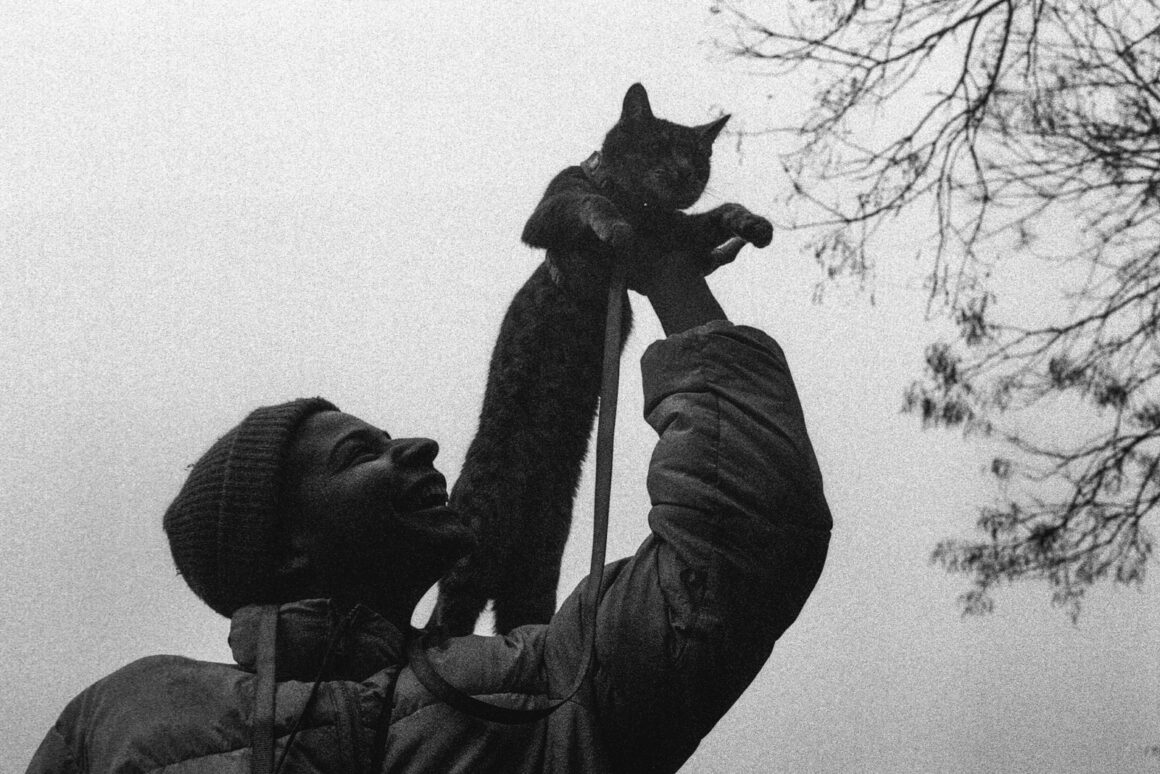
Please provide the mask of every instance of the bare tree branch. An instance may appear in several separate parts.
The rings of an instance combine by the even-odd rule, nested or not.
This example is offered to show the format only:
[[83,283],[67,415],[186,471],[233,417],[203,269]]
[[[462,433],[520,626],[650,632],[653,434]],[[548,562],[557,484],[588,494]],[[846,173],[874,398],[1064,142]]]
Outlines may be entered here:
[[[934,216],[926,246],[930,313],[946,313],[959,326],[956,340],[929,345],[925,373],[905,393],[904,407],[928,427],[949,427],[989,434],[1010,450],[990,468],[1000,484],[999,505],[979,508],[980,539],[943,541],[931,560],[972,580],[962,599],[965,612],[993,610],[992,591],[1001,584],[1026,579],[1047,580],[1055,603],[1078,615],[1084,591],[1098,581],[1139,584],[1154,550],[1150,530],[1160,506],[1160,70],[1160,0],[818,0],[789,4],[788,16],[774,23],[725,3],[736,37],[725,49],[776,74],[808,72],[819,85],[794,149],[782,159],[794,187],[795,223],[814,234],[813,249],[827,283],[851,275],[864,282],[874,269],[879,227],[890,219],[931,206]],[[994,268],[1013,263],[1061,281],[1056,318],[1029,322],[1001,316]],[[872,142],[863,128],[886,111],[914,117],[893,134]],[[1067,440],[1042,430],[1045,420],[1067,417]]]

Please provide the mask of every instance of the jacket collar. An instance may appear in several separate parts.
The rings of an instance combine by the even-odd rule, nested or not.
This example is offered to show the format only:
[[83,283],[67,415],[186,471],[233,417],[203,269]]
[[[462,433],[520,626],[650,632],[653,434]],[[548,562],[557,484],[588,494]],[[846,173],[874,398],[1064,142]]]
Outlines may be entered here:
[[[405,650],[404,635],[389,622],[370,609],[360,605],[348,609],[340,608],[328,599],[312,599],[281,605],[279,609],[276,649],[276,680],[314,680],[333,637],[335,643],[327,678],[360,681],[385,667],[403,662]],[[232,618],[229,641],[235,661],[246,671],[256,671],[261,606],[252,605],[238,609]]]

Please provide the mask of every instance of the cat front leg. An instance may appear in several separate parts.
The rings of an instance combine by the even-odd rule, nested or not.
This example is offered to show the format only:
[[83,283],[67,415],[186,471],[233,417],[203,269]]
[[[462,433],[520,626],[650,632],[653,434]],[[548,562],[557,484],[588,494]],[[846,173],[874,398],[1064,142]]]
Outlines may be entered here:
[[567,278],[568,287],[581,286],[595,298],[602,298],[607,288],[612,267],[617,264],[633,266],[640,260],[643,245],[638,230],[626,219],[612,202],[600,196],[588,196],[579,203],[574,213],[583,225],[585,236],[578,248],[561,252],[549,253],[549,257]]
[[773,228],[769,220],[751,212],[742,205],[733,203],[722,206],[728,209],[720,216],[725,225],[737,236],[759,248],[764,248],[772,242]]
[[544,198],[526,224],[522,236],[523,241],[530,246],[558,251],[579,251],[618,255],[624,255],[631,251],[634,238],[634,229],[610,200],[598,195],[566,190]]
[[600,243],[617,257],[622,257],[631,252],[635,237],[635,231],[613,203],[604,197],[592,196],[586,198],[582,203],[578,213],[581,219]]
[[630,273],[630,288],[645,293],[658,266],[674,253],[691,254],[699,258],[702,274],[708,275],[721,266],[734,260],[744,244],[751,243],[758,247],[768,246],[772,240],[772,224],[765,218],[754,214],[741,204],[727,203],[707,212],[690,215],[679,211],[655,218],[637,240],[638,259],[634,263],[636,270]]
[[770,221],[749,211],[745,206],[737,203],[726,203],[704,213],[688,216],[685,228],[692,231],[686,238],[690,238],[701,247],[711,249],[717,247],[735,236],[759,248],[767,247],[771,242],[773,231]]

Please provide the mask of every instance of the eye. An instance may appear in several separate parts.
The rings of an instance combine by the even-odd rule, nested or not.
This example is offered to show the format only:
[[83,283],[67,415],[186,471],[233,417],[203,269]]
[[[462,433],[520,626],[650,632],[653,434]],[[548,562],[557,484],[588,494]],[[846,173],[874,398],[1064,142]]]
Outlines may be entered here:
[[348,444],[342,459],[341,469],[347,469],[363,463],[371,461],[378,457],[378,450],[373,448],[365,442],[353,442]]

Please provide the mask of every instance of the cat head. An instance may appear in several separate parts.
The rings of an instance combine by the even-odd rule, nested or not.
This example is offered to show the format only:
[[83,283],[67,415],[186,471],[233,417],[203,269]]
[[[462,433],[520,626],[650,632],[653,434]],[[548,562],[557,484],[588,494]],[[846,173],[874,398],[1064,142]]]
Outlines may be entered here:
[[704,125],[688,127],[654,117],[645,88],[639,82],[629,88],[624,98],[620,120],[606,135],[601,151],[602,174],[618,194],[619,203],[645,208],[684,209],[695,203],[702,193],[709,178],[712,147],[714,141],[730,117],[726,115]]

